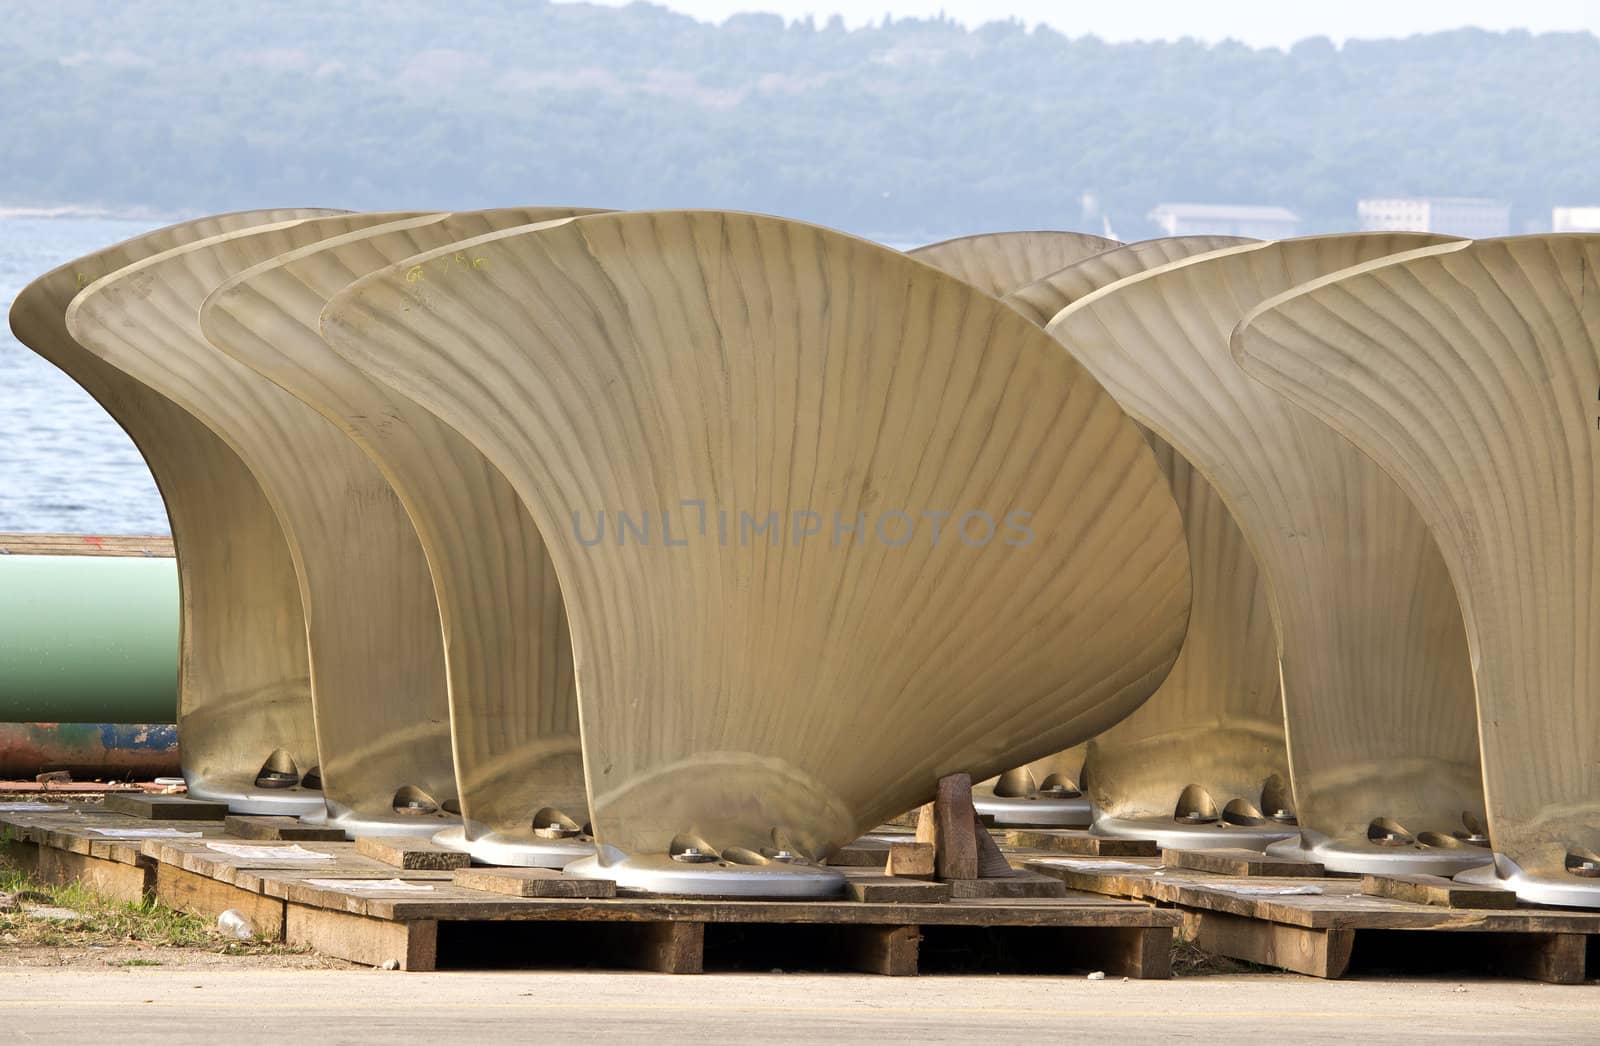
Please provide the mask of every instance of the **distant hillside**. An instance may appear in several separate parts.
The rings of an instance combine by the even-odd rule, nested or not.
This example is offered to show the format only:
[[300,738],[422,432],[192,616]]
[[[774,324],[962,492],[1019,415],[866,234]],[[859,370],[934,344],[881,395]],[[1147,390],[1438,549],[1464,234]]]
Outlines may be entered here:
[[1548,219],[1552,204],[1600,202],[1600,37],[1459,32],[1335,47],[1317,38],[1285,52],[1193,43],[1116,45],[998,22],[969,32],[953,22],[905,20],[852,31],[750,14],[713,27],[641,2],[621,9],[510,0],[196,3],[185,0],[56,0],[7,5],[0,31],[0,205],[96,204],[200,211],[299,202],[366,208],[548,202],[626,207],[717,206],[783,213],[871,234],[905,238],[1018,226],[1099,227],[1089,193],[1124,239],[1150,234],[1144,214],[1160,200],[1285,204],[1308,217],[1308,230],[1350,227],[1356,198],[1376,194],[1486,195],[1512,200],[1514,225]]

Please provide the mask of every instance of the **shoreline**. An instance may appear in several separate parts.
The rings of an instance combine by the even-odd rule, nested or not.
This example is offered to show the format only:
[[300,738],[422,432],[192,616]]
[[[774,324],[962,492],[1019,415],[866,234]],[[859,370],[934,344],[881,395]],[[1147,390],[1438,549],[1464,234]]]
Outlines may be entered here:
[[0,219],[16,218],[83,219],[126,221],[178,221],[191,216],[184,212],[173,212],[150,208],[116,208],[97,205],[67,204],[45,206],[0,204]]

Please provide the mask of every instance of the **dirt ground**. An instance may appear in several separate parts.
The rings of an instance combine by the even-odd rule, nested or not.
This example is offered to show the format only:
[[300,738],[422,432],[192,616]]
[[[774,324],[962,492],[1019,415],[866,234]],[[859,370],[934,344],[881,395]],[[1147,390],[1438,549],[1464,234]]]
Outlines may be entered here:
[[1287,975],[1222,976],[1161,981],[1086,980],[1082,977],[929,976],[905,979],[856,975],[740,974],[686,976],[634,973],[410,973],[180,966],[157,968],[0,969],[0,1041],[19,1044],[113,1042],[120,1046],[171,1046],[191,1043],[266,1044],[470,1043],[479,1046],[537,1043],[649,1042],[654,1046],[754,1041],[766,1044],[857,1042],[938,1044],[1179,1043],[1349,1045],[1354,1041],[1421,1043],[1593,1043],[1600,1039],[1600,986],[1559,987],[1516,981],[1388,980],[1321,981]]
[[343,961],[309,952],[262,952],[251,954],[230,954],[212,949],[156,946],[90,944],[61,946],[56,945],[0,946],[0,969],[22,968],[84,971],[145,968],[220,970],[353,970],[361,968]]

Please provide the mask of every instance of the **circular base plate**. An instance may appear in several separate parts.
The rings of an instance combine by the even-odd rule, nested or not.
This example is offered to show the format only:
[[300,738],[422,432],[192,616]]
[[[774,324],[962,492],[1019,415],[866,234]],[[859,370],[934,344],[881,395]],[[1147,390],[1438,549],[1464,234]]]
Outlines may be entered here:
[[981,794],[975,791],[973,797],[974,808],[978,814],[991,819],[994,825],[1004,827],[1055,827],[1078,828],[1090,826],[1093,814],[1093,804],[1085,797],[1059,799],[1043,797],[1001,797],[991,794]]
[[889,829],[879,828],[858,837],[846,845],[853,850],[881,852],[886,855],[890,846],[895,843],[916,841],[915,831],[911,829],[901,830],[897,828]]
[[915,841],[915,829],[896,826],[883,826],[865,834],[852,841],[849,845],[854,846],[871,847],[875,846],[886,848],[893,843]]
[[843,892],[845,878],[839,871],[819,866],[775,863],[770,865],[745,865],[728,862],[679,863],[666,856],[628,856],[612,848],[607,848],[608,863],[602,864],[597,854],[565,866],[564,874],[580,878],[615,880],[619,889],[663,895],[755,898],[831,898]]
[[435,833],[431,839],[436,845],[468,853],[475,862],[494,866],[531,867],[560,869],[576,860],[593,855],[596,849],[592,841],[541,839],[530,835],[520,837],[491,832],[471,840],[467,839],[464,825],[456,825]]
[[1454,875],[1455,881],[1477,886],[1492,886],[1512,890],[1519,900],[1535,904],[1600,909],[1600,880],[1568,876],[1561,878],[1535,875],[1524,870],[1504,855],[1496,854],[1491,864],[1474,867]]
[[1091,834],[1110,837],[1152,839],[1163,849],[1244,849],[1260,851],[1275,841],[1298,836],[1299,828],[1272,822],[1262,825],[1238,825],[1221,821],[1202,824],[1183,824],[1171,818],[1115,818],[1098,816],[1091,828]]
[[1270,856],[1319,862],[1329,871],[1359,874],[1424,875],[1453,876],[1472,867],[1489,863],[1493,858],[1490,850],[1478,847],[1432,847],[1420,844],[1401,846],[1384,846],[1361,840],[1334,840],[1318,832],[1301,829],[1297,835],[1266,846],[1265,852]]
[[405,816],[396,814],[386,818],[362,816],[348,810],[334,814],[325,807],[320,811],[300,817],[303,824],[341,829],[351,841],[362,835],[392,836],[430,838],[442,829],[461,824],[458,816],[446,814],[436,814],[421,816]]
[[203,782],[191,780],[187,783],[187,795],[191,798],[227,804],[230,812],[239,814],[295,816],[300,817],[326,812],[325,802],[321,791],[299,787],[280,789],[263,789],[255,787],[235,789],[219,782]]

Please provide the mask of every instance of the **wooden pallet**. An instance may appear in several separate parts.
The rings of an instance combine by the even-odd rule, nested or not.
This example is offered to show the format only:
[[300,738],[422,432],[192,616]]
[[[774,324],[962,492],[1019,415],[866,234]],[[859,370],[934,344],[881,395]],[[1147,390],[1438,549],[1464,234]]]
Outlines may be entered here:
[[1508,905],[1503,896],[1476,907],[1450,907],[1451,902],[1471,904],[1478,892],[1452,891],[1442,881],[1390,880],[1383,877],[1234,876],[1163,867],[1161,859],[1103,859],[1044,856],[1027,861],[1029,869],[1061,879],[1070,889],[1153,903],[1182,911],[1186,935],[1203,951],[1324,978],[1343,977],[1358,958],[1365,967],[1390,962],[1512,974],[1552,983],[1581,983],[1585,978],[1591,941],[1600,953],[1600,913]]
[[4,833],[6,854],[10,862],[49,886],[78,882],[110,900],[136,904],[153,895],[155,861],[143,855],[144,838],[118,838],[97,833],[89,829],[166,830],[200,833],[202,838],[222,836],[221,825],[183,821],[158,821],[108,812],[98,804],[63,803],[51,811],[13,811],[0,804],[0,832]]
[[[636,897],[597,898],[525,897],[506,885],[474,868],[462,879],[497,889],[471,889],[456,882],[463,870],[402,867],[407,849],[350,842],[263,839],[259,823],[251,840],[227,834],[221,822],[145,819],[85,806],[60,811],[0,813],[14,862],[94,886],[112,882],[114,897],[132,901],[147,897],[212,920],[229,908],[242,913],[261,935],[360,963],[418,970],[481,965],[498,956],[511,965],[598,965],[686,973],[719,968],[828,967],[906,976],[927,965],[1096,970],[1115,976],[1170,977],[1170,943],[1181,916],[1149,905],[1068,891],[1059,897],[886,901],[743,901]],[[108,827],[201,833],[138,839],[99,838],[89,829]],[[889,879],[876,868],[846,869],[853,887],[869,887]],[[240,854],[219,853],[210,843],[253,847]],[[321,854],[327,859],[307,861],[288,856],[293,849]],[[925,889],[944,885],[899,879],[891,882]]]

